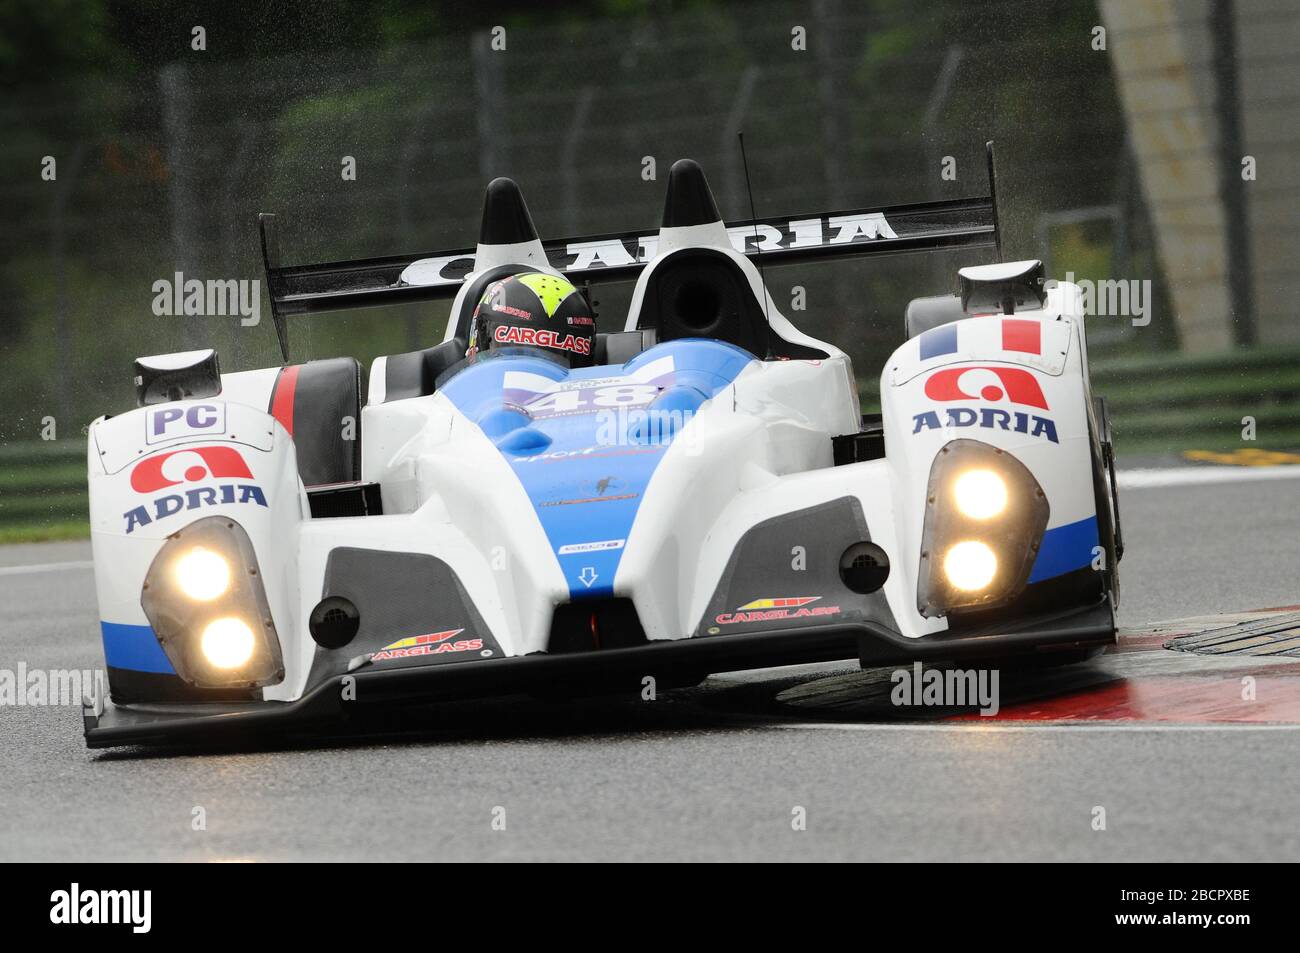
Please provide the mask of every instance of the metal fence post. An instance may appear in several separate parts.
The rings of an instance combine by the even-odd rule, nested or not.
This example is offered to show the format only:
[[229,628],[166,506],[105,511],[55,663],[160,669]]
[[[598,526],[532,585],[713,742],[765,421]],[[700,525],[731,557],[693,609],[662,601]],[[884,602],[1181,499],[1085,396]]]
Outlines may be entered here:
[[[163,131],[165,136],[171,218],[171,245],[175,270],[184,272],[196,262],[194,221],[196,216],[191,169],[193,158],[191,151],[192,100],[187,65],[182,62],[173,62],[159,69],[158,79],[162,100]],[[183,321],[181,336],[186,350],[197,346],[197,331],[193,322]]]
[[743,71],[740,82],[723,126],[723,139],[720,145],[720,151],[727,159],[726,177],[727,211],[732,217],[744,217],[740,210],[746,209],[743,171],[737,135],[743,130],[743,126],[761,70],[757,65],[750,65]]
[[[223,176],[221,185],[222,247],[221,252],[227,271],[233,275],[243,259],[239,252],[241,245],[240,238],[246,228],[251,235],[251,216],[239,198],[239,186],[253,159],[255,142],[260,128],[256,124],[246,120],[240,120],[238,124],[239,132],[239,142],[234,157]],[[240,333],[245,328],[237,327],[232,330],[230,337],[232,348],[229,365],[232,369],[243,367],[245,351],[244,338]]]
[[566,220],[566,234],[576,237],[579,233],[580,223],[578,208],[579,198],[578,145],[584,132],[595,95],[595,86],[587,85],[580,91],[562,148],[561,166],[563,201]]
[[[937,77],[931,90],[923,116],[921,125],[923,146],[927,156],[927,168],[925,173],[930,184],[930,196],[936,200],[943,198],[943,187],[939,172],[943,154],[938,138],[939,119],[950,98],[954,81],[964,56],[964,48],[959,44],[952,44],[947,49]],[[929,269],[935,286],[931,293],[951,290],[951,280],[948,274],[950,263],[944,260],[944,256],[932,256]]]
[[1239,346],[1254,345],[1258,340],[1253,297],[1253,267],[1249,210],[1240,164],[1244,153],[1239,89],[1235,0],[1219,0],[1212,8],[1210,25],[1214,40],[1213,64],[1215,84],[1215,109],[1219,142],[1218,157],[1221,200],[1224,207],[1228,293],[1232,321],[1231,330],[1234,343]]
[[479,141],[479,170],[481,179],[485,182],[504,173],[503,160],[507,153],[504,101],[504,80],[500,54],[491,48],[491,34],[487,31],[478,31],[471,38],[471,48],[477,102],[477,125]]
[[[51,257],[55,273],[55,299],[54,318],[56,351],[59,371],[67,375],[73,370],[75,346],[68,311],[67,276],[67,208],[89,145],[83,141],[77,143],[68,161],[64,164],[50,212]],[[65,427],[71,422],[70,388],[62,386],[56,389],[58,424]]]

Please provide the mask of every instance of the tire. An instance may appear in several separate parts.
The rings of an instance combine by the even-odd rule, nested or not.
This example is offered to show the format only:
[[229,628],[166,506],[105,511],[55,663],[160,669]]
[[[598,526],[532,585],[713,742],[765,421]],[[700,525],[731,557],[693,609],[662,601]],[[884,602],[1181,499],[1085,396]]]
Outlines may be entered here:
[[1118,565],[1124,551],[1120,523],[1114,457],[1107,403],[1104,397],[1094,397],[1093,431],[1091,435],[1093,481],[1100,543],[1105,554],[1104,585],[1111,598],[1112,606],[1118,607],[1120,595]]

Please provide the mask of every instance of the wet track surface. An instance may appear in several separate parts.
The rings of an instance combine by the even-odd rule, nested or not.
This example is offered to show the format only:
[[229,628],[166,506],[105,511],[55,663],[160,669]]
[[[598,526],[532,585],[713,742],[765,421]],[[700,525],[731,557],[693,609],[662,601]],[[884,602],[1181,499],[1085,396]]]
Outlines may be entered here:
[[[77,708],[0,708],[0,859],[1138,859],[1161,860],[1297,859],[1300,839],[1294,823],[1300,761],[1300,657],[1170,651],[1164,643],[1208,621],[1152,630],[1153,622],[1300,602],[1300,480],[1282,480],[1132,489],[1121,496],[1126,535],[1121,622],[1130,633],[1117,652],[1062,670],[1001,672],[1002,710],[992,719],[970,712],[899,709],[889,703],[890,671],[861,672],[850,663],[721,676],[650,703],[631,698],[462,704],[408,717],[371,735],[205,752],[83,748]],[[0,548],[0,594],[9,610],[0,637],[0,668],[83,668],[100,665],[92,579],[86,567],[17,569],[87,560],[85,543]],[[1268,641],[1249,632],[1235,640],[1242,649]],[[1097,806],[1106,808],[1106,831],[1091,828]],[[792,830],[795,809],[806,811],[807,830]],[[505,830],[492,829],[497,808],[504,808]],[[1256,697],[1241,698],[1247,675]],[[199,808],[207,829],[193,830]]]

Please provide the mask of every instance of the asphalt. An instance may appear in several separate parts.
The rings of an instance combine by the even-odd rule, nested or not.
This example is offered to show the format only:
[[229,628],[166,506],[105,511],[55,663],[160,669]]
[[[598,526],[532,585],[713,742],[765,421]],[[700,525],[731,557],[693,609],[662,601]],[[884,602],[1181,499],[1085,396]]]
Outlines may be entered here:
[[[84,749],[76,707],[0,707],[0,860],[769,860],[1294,860],[1299,858],[1300,731],[1283,724],[1249,725],[1119,721],[1067,724],[922,722],[782,709],[773,700],[783,690],[855,671],[850,664],[715,677],[701,687],[644,703],[637,698],[462,705],[388,734],[209,752]],[[1126,539],[1120,623],[1134,628],[1157,620],[1300,602],[1300,479],[1145,488],[1122,493]],[[60,543],[0,548],[0,668],[91,668],[100,664],[94,595],[88,568],[14,569],[89,560],[87,544]],[[1183,664],[1179,653],[1165,653],[1164,666]],[[1105,809],[1105,830],[1094,830],[1099,807]]]

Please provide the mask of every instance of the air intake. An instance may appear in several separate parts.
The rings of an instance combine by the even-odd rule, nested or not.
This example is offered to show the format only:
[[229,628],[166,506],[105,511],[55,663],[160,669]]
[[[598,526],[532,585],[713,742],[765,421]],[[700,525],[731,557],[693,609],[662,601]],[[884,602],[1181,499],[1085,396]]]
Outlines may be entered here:
[[567,603],[557,606],[552,621],[547,651],[552,654],[565,654],[644,645],[647,641],[632,600],[625,598],[608,598]]

